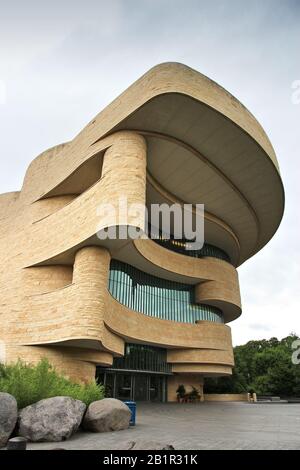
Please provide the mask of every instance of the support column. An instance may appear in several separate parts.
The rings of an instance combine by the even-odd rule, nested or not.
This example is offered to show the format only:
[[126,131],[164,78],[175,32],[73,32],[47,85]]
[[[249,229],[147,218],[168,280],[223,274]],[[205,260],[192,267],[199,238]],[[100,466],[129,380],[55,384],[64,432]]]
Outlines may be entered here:
[[109,331],[105,325],[105,317],[108,311],[108,296],[110,295],[108,291],[108,283],[110,263],[110,253],[106,248],[99,246],[91,246],[80,249],[77,253],[75,257],[73,276],[73,282],[75,295],[74,302],[74,315],[76,315],[77,320],[87,337],[94,338],[95,341],[99,341],[105,349],[118,354],[122,354],[124,349],[124,340]]
[[106,248],[99,246],[89,246],[81,249],[76,253],[75,258],[73,274],[73,283],[79,286],[87,285],[97,290],[96,297],[99,292],[98,288],[103,287],[107,288],[108,276],[109,272],[110,254]]
[[83,247],[76,253],[73,274],[73,282],[75,289],[74,307],[79,323],[85,326],[87,335],[102,338],[104,314],[106,310],[107,292],[110,258],[110,253],[106,248],[98,246]]
[[[143,136],[131,131],[123,131],[113,135],[113,142],[106,152],[104,156],[102,171],[103,199],[103,205],[107,204],[115,209],[110,211],[111,215],[106,213],[105,216],[106,226],[112,226],[116,225],[136,227],[143,230],[145,223],[146,191],[146,142]],[[120,200],[127,205],[120,206]],[[118,218],[116,223],[115,214]]]

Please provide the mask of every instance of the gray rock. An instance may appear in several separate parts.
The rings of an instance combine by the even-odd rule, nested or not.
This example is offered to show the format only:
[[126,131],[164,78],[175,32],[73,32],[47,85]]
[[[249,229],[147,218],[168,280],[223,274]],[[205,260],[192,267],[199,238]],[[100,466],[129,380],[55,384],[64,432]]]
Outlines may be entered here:
[[26,450],[27,442],[28,441],[24,438],[19,436],[20,437],[14,437],[9,439],[7,443],[7,450]]
[[45,441],[49,441],[53,442],[62,441],[67,439],[76,432],[82,420],[86,407],[84,403],[69,397],[55,397],[44,399],[21,410],[19,417],[19,435],[32,442]]
[[17,404],[16,399],[11,395],[7,393],[0,392],[0,448],[5,446],[16,425],[18,415]]
[[131,441],[123,443],[121,443],[117,450],[174,450],[174,448],[172,445],[148,440],[140,439],[136,441]]
[[94,432],[103,432],[123,430],[128,428],[131,416],[131,412],[126,404],[125,404],[119,400],[111,398],[106,398],[90,404],[83,420],[83,427],[87,430]]

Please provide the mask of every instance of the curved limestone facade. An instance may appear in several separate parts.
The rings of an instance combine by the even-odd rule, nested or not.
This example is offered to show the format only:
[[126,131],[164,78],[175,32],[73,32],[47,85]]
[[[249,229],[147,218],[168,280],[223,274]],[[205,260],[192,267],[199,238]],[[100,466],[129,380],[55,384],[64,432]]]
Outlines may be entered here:
[[[174,400],[178,384],[201,388],[205,377],[232,374],[233,358],[230,328],[226,324],[242,314],[237,267],[256,253],[271,239],[280,224],[284,206],[283,187],[274,150],[259,123],[233,96],[203,75],[181,64],[169,63],[155,66],[94,118],[72,141],[47,150],[36,158],[28,168],[21,191],[0,195],[0,252],[1,256],[0,359],[7,363],[19,359],[33,364],[45,355],[59,369],[75,380],[86,381],[93,379],[97,367],[101,375],[122,370],[136,379],[121,378],[131,384],[122,389],[132,389],[125,398],[139,398],[133,393],[134,384],[141,391],[142,377],[147,377],[147,398],[155,395],[156,374],[165,374],[165,391],[158,396]],[[185,241],[144,239],[99,239],[97,233],[117,225],[112,210],[99,213],[99,206],[117,207],[119,227],[134,227],[142,232],[145,226],[145,214],[141,211],[120,210],[116,202],[125,197],[129,205],[204,203],[205,207],[205,246],[197,252],[186,250]],[[114,378],[114,396],[122,395]]]

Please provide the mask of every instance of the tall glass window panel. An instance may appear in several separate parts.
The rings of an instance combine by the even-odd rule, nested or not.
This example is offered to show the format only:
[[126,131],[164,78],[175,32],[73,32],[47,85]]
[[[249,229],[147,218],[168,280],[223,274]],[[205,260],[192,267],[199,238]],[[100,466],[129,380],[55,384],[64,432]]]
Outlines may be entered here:
[[193,323],[198,320],[206,320],[220,323],[224,322],[222,313],[218,308],[208,305],[194,303],[194,286],[163,279],[145,273],[129,265],[117,260],[111,260],[109,280],[109,291],[113,297],[125,306],[149,316],[178,322]]

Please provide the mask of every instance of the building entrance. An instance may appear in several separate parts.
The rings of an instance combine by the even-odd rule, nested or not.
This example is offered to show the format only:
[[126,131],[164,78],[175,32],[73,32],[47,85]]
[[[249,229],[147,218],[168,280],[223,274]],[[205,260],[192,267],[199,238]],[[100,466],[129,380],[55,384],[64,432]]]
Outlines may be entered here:
[[166,394],[167,378],[165,375],[153,374],[149,374],[140,372],[104,370],[99,369],[97,375],[97,380],[104,385],[106,397],[111,397],[119,399],[123,401],[128,400],[162,402],[166,401]]
[[102,368],[98,367],[96,375],[97,381],[105,386],[106,396],[121,399],[119,400],[150,401],[162,402],[167,400],[166,388],[167,386],[167,377],[172,374],[170,364],[167,363],[167,353],[165,349],[153,347],[153,346],[138,344],[125,344],[124,357],[115,357],[111,368]]

